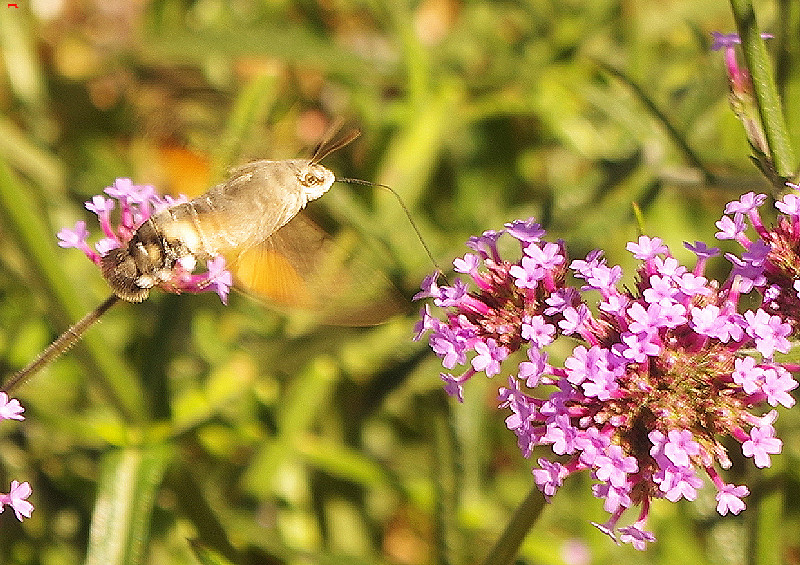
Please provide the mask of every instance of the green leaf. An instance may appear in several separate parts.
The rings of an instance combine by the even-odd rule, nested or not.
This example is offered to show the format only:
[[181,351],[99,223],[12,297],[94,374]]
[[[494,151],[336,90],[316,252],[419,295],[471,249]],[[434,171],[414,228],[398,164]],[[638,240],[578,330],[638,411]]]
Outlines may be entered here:
[[91,525],[86,565],[116,565],[142,563],[147,546],[151,514],[154,500],[172,451],[164,444],[147,447],[110,451],[105,455]]
[[345,445],[335,443],[317,439],[307,439],[298,447],[308,463],[321,470],[338,477],[355,482],[369,488],[374,488],[390,484],[393,480],[383,468],[370,457]]
[[277,91],[277,75],[259,75],[246,85],[238,95],[226,127],[219,144],[214,154],[212,171],[216,178],[221,177],[240,155],[242,142],[247,136],[249,131],[263,121],[275,103]]
[[232,562],[227,559],[217,552],[204,546],[202,543],[197,540],[190,540],[189,542],[192,550],[198,561],[203,565],[233,565]]
[[744,57],[753,82],[754,93],[773,163],[778,174],[785,179],[791,176],[796,166],[795,158],[774,76],[772,65],[759,29],[751,0],[731,0],[732,11],[741,38]]

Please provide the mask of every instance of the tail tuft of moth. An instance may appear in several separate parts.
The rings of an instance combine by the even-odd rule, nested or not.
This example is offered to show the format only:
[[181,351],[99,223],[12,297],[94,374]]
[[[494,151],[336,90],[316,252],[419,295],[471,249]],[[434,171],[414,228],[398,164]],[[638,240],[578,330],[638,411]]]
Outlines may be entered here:
[[137,283],[139,272],[134,258],[124,247],[111,250],[101,258],[101,272],[117,297],[129,302],[143,302],[149,295],[150,289],[140,287]]

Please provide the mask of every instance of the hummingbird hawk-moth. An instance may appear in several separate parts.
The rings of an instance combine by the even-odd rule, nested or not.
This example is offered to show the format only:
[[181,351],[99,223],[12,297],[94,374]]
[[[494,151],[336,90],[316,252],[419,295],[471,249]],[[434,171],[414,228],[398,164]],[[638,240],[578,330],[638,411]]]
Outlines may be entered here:
[[359,133],[355,132],[334,143],[319,145],[311,159],[257,160],[234,169],[226,180],[193,199],[162,206],[140,223],[118,231],[125,234],[122,239],[107,226],[103,229],[112,241],[98,254],[88,248],[82,239],[82,245],[63,245],[80,247],[98,263],[113,292],[112,296],[61,335],[29,365],[12,376],[0,390],[8,391],[79,340],[83,332],[119,301],[142,302],[155,286],[174,293],[189,290],[184,284],[198,263],[222,257],[236,287],[278,305],[311,310],[325,323],[348,325],[369,325],[378,323],[403,308],[404,302],[377,269],[358,259],[342,262],[343,255],[323,231],[301,213],[308,202],[318,198],[330,189],[337,177],[319,162],[322,158],[352,141]]

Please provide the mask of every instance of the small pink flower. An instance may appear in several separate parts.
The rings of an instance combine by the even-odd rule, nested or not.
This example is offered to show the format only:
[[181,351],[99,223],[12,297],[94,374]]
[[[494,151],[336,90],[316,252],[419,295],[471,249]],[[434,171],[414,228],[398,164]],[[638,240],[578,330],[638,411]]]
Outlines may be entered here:
[[23,517],[29,518],[34,508],[33,504],[26,500],[30,495],[32,491],[28,482],[19,483],[17,480],[12,480],[9,494],[0,494],[0,512],[3,505],[8,505],[12,507],[18,520],[22,521]]
[[23,420],[22,412],[25,411],[17,399],[9,399],[8,395],[4,392],[0,392],[0,420],[7,419]]

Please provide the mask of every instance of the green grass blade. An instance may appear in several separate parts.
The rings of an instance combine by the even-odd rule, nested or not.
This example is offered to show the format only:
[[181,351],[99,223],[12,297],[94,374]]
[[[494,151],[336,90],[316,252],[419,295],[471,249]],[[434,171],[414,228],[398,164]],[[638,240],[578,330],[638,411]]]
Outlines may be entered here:
[[92,519],[86,565],[124,565],[142,563],[146,554],[153,501],[172,453],[166,445],[157,445],[145,448],[134,448],[108,452],[105,457]]
[[212,171],[215,179],[221,178],[240,156],[241,146],[249,131],[266,117],[276,101],[277,87],[277,75],[262,75],[256,77],[247,85],[243,89],[235,101],[228,123],[212,160],[213,164]]
[[[389,144],[378,174],[378,182],[391,187],[402,197],[407,207],[413,212],[415,205],[425,196],[424,191],[430,189],[429,182],[440,159],[449,134],[459,126],[458,119],[462,94],[456,85],[439,90],[436,97],[428,100],[423,109],[410,115]],[[406,271],[418,273],[431,270],[431,265],[413,230],[409,226],[407,217],[394,198],[385,195],[378,201],[378,224],[382,226],[402,226],[403,229],[384,230],[387,239],[395,250],[414,250],[414,253],[402,253],[398,256],[409,263],[405,265]],[[434,238],[422,223],[417,223],[427,243],[435,248]]]
[[2,47],[3,59],[10,85],[15,95],[29,105],[37,107],[44,107],[44,82],[41,68],[36,53],[36,33],[33,29],[31,18],[27,17],[24,10],[4,9],[3,16],[0,20],[0,47]]
[[680,131],[670,118],[645,91],[640,85],[633,80],[630,76],[620,69],[602,61],[595,61],[601,68],[627,85],[638,99],[647,109],[651,116],[659,122],[673,141],[683,153],[691,165],[699,170],[707,183],[715,182],[714,175],[703,163],[699,156],[689,144],[686,135]]
[[233,565],[233,563],[217,552],[208,548],[198,541],[196,540],[190,540],[190,545],[193,552],[198,561],[203,565]]

